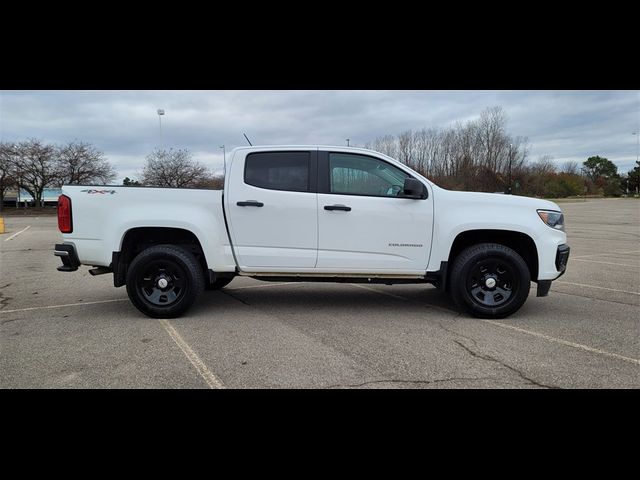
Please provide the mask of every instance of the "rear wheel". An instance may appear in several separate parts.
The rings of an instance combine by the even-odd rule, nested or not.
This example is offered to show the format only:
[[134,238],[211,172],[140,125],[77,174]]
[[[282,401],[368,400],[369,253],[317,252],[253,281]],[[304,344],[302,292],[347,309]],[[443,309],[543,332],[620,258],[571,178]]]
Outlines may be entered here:
[[193,304],[204,288],[204,278],[201,266],[190,252],[180,247],[173,245],[157,245],[144,250],[135,257],[128,269],[126,285],[128,295],[134,306],[143,313],[154,318],[174,318],[179,316],[183,313]]
[[463,250],[454,261],[451,273],[451,293],[454,300],[459,306],[475,316],[483,318],[503,318],[517,311],[524,303],[528,296],[531,281],[529,269],[520,255],[512,249],[503,245],[491,243],[482,243]]

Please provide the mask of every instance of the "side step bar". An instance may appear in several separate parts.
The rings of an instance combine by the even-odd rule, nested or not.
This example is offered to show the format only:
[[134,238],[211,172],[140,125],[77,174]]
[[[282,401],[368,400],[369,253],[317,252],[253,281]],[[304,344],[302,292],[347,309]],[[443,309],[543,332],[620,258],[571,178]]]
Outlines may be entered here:
[[89,270],[89,273],[93,276],[105,274],[110,273],[112,273],[112,268],[108,267],[100,266]]

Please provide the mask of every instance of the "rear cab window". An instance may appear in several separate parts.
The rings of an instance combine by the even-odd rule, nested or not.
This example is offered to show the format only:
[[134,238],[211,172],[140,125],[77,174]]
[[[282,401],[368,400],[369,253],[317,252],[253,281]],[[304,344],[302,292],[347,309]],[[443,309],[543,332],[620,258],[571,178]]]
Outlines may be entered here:
[[244,180],[246,184],[265,189],[301,192],[308,192],[312,191],[310,179],[311,163],[311,154],[307,151],[287,151],[283,152],[258,152],[248,154],[245,160]]

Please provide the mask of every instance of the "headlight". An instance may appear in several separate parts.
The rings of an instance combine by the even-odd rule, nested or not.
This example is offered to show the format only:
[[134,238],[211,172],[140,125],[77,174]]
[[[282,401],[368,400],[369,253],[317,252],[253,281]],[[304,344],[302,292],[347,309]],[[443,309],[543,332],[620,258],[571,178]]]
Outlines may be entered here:
[[564,217],[561,212],[546,210],[537,210],[537,212],[542,221],[550,227],[559,230],[564,231]]

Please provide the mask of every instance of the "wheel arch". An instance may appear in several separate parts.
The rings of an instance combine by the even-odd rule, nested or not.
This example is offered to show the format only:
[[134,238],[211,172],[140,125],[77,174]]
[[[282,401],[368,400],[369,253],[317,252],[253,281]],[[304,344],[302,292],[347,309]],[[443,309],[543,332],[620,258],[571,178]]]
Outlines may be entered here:
[[118,287],[124,285],[128,266],[138,253],[151,246],[165,244],[177,245],[194,254],[202,268],[205,275],[207,274],[208,270],[206,257],[200,241],[196,234],[189,230],[181,228],[167,227],[135,227],[125,231],[121,239],[119,252],[113,252],[112,267],[114,275],[114,286]]
[[[532,281],[536,281],[538,276],[538,251],[534,240],[526,233],[510,230],[484,229],[474,229],[461,232],[454,238],[448,257],[447,267],[448,271],[447,278],[450,279],[450,270],[456,257],[465,249],[471,246],[481,243],[496,243],[509,247],[518,253],[523,258],[529,270]],[[447,282],[446,289],[449,290],[449,282]]]

